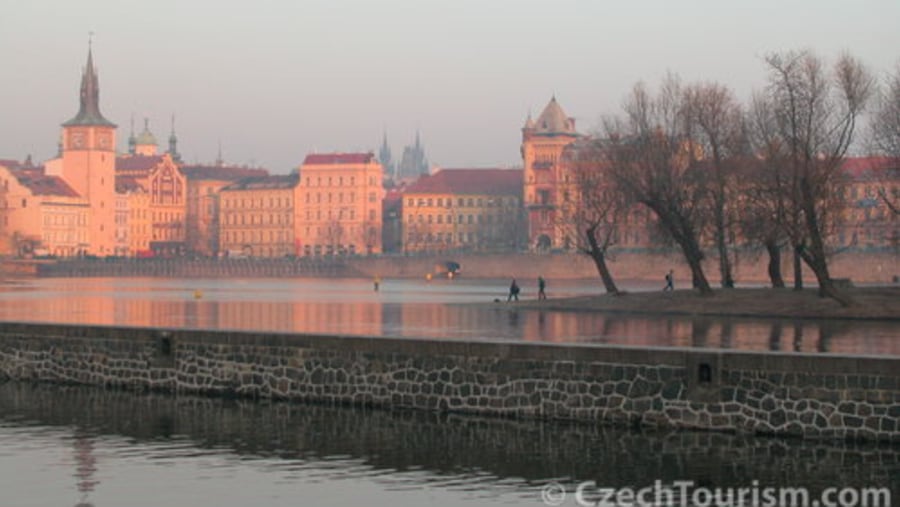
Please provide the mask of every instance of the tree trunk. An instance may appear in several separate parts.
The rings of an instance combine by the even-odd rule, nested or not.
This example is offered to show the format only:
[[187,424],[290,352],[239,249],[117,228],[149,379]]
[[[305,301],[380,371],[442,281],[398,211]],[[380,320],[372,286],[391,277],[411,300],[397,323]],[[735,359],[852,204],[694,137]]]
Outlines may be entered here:
[[702,269],[701,260],[702,262],[702,254],[691,254],[685,251],[685,256],[692,273],[692,280],[694,288],[698,289],[702,295],[712,295],[713,292],[708,282]]
[[802,249],[802,245],[795,245],[793,253],[793,271],[794,281],[793,285],[794,290],[799,291],[803,289],[802,270],[802,261],[800,253]]
[[718,204],[716,211],[716,242],[719,258],[719,264],[721,280],[721,284],[723,288],[734,288],[734,282],[729,255],[728,257],[727,233],[725,225],[724,208],[724,204]]
[[810,268],[816,277],[819,287],[819,296],[825,298],[830,298],[835,300],[843,307],[851,306],[853,302],[848,296],[837,289],[833,281],[830,277],[826,262],[824,261],[824,257],[817,257],[814,252],[804,250],[800,252],[803,260]]
[[845,307],[849,306],[853,303],[849,297],[837,290],[829,273],[823,237],[814,206],[813,192],[810,188],[810,183],[804,180],[801,185],[802,190],[804,214],[807,232],[810,240],[809,247],[801,250],[800,255],[816,276],[819,286],[819,296],[832,298]]
[[766,240],[765,246],[769,256],[768,269],[768,274],[773,288],[785,288],[785,283],[781,271],[781,249],[775,240]]
[[603,283],[607,293],[615,295],[620,294],[605,260],[605,251],[598,243],[594,234],[596,229],[592,227],[587,229],[585,233],[587,237],[589,245],[589,249],[588,253],[593,260]]

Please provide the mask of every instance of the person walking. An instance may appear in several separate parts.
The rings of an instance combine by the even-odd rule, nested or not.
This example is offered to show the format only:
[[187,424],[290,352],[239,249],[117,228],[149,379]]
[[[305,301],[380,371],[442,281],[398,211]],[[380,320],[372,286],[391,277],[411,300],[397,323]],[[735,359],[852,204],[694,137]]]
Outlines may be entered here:
[[547,299],[545,291],[546,283],[545,279],[541,275],[538,278],[538,300],[545,300]]
[[674,271],[670,270],[665,276],[666,285],[664,286],[663,291],[674,291]]
[[514,298],[518,303],[519,299],[518,296],[520,289],[515,279],[513,279],[510,286],[509,291],[507,302],[510,302]]

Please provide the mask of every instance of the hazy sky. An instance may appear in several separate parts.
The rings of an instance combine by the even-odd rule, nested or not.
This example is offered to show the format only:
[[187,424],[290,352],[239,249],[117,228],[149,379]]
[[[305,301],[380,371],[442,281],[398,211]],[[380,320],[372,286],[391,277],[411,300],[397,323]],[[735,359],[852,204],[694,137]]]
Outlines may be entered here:
[[617,112],[625,94],[638,79],[655,85],[669,69],[687,80],[714,80],[729,84],[742,99],[763,85],[765,71],[760,57],[770,51],[809,48],[830,59],[845,50],[863,59],[879,75],[892,71],[900,59],[900,1],[894,0],[634,0],[322,0],[153,0],[0,0],[0,61],[3,69],[0,97],[0,158],[22,159],[27,153],[42,161],[55,155],[60,126],[77,112],[80,77],[86,59],[88,32],[94,31],[94,59],[99,71],[102,113],[119,125],[118,147],[125,150],[132,113],[139,131],[146,116],[161,145],[167,141],[171,113],[175,113],[180,152],[189,163],[214,161],[219,140],[228,163],[259,165],[281,174],[297,166],[308,152],[376,150],[385,129],[396,160],[419,128],[430,161],[444,168],[519,165],[520,129],[528,112],[537,115],[554,93],[582,132],[595,128],[602,114]]

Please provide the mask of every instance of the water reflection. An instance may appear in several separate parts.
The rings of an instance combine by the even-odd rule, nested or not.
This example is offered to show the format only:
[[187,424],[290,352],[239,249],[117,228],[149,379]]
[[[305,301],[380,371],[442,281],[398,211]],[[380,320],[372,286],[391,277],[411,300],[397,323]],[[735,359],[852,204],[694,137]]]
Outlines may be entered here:
[[[64,496],[98,505],[197,505],[197,487],[215,491],[227,505],[238,505],[243,491],[266,492],[264,505],[328,504],[333,505],[389,505],[394,491],[428,491],[440,499],[435,505],[485,504],[489,500],[539,505],[539,487],[553,478],[570,487],[589,479],[605,486],[644,486],[654,481],[694,480],[698,485],[743,487],[755,479],[764,485],[804,486],[816,491],[832,486],[889,486],[896,492],[900,486],[900,447],[846,443],[822,443],[721,434],[681,432],[661,433],[546,422],[493,419],[422,412],[396,412],[340,407],[153,395],[64,386],[39,386],[7,382],[0,387],[0,486],[13,474],[20,487],[4,490],[5,504],[68,505]],[[73,449],[77,459],[61,463],[79,487],[74,491],[52,485],[39,486],[45,459],[56,460]],[[324,484],[324,496],[310,498],[310,483]],[[162,473],[179,478],[167,488],[156,483]],[[138,494],[148,488],[156,491],[151,501],[142,504]],[[335,501],[332,493],[338,489],[348,502]],[[180,481],[197,485],[184,489]]]
[[[493,299],[506,291],[505,281],[463,281],[426,283],[422,281],[386,281],[376,293],[368,280],[174,280],[118,278],[82,279],[42,279],[0,287],[0,320],[16,320],[134,326],[281,331],[288,332],[474,339],[520,340],[538,342],[587,342],[647,346],[699,347],[878,355],[900,355],[900,324],[888,322],[804,321],[632,316],[593,312],[564,312],[519,309]],[[561,296],[597,293],[596,285],[584,282],[557,282],[554,294]]]

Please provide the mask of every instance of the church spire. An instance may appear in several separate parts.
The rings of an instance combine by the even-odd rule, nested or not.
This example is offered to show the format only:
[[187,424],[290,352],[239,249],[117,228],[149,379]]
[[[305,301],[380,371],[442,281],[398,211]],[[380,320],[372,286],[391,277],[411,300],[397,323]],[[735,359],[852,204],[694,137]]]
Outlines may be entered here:
[[92,49],[90,39],[86,66],[83,72],[82,77],[80,93],[80,108],[76,116],[62,125],[65,126],[77,126],[81,125],[90,126],[104,126],[115,127],[116,125],[104,118],[99,109],[99,87],[97,74],[94,68],[92,57]]
[[168,140],[169,148],[168,152],[171,157],[174,161],[179,162],[181,158],[177,150],[177,139],[175,131],[175,117],[174,112],[171,117],[171,132]]

